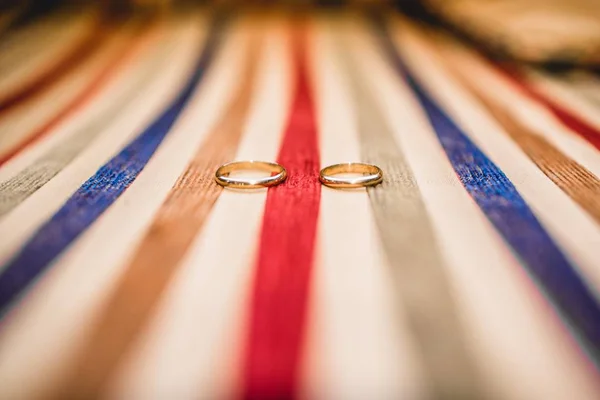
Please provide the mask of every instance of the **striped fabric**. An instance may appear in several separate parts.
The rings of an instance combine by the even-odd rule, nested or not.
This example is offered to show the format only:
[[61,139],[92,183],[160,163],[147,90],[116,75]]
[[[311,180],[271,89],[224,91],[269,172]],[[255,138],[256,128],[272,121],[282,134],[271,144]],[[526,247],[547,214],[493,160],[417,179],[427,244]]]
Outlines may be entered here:
[[[92,12],[58,23],[49,17],[2,38],[0,87],[0,399],[229,399],[399,399],[596,399],[600,394],[600,110],[597,96],[587,88],[600,85],[598,77],[583,73],[559,76],[518,66],[497,65],[455,40],[397,17],[254,14],[229,15],[197,11],[111,22]],[[278,187],[247,191],[223,189],[213,179],[217,166],[232,160],[275,160],[287,168],[290,177]],[[320,185],[318,171],[326,165],[356,160],[382,167],[384,183],[368,189],[336,190]],[[18,48],[34,50],[36,57],[23,57]]]

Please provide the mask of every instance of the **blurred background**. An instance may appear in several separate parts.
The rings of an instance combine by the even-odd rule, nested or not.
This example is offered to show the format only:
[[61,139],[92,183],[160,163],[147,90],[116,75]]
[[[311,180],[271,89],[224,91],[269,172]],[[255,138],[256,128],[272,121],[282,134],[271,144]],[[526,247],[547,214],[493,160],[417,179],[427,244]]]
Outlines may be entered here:
[[75,10],[92,7],[99,7],[111,18],[136,12],[141,13],[163,12],[189,7],[225,7],[237,9],[258,8],[268,9],[279,8],[288,8],[296,10],[336,9],[341,10],[352,8],[375,10],[392,10],[446,30],[471,42],[496,57],[504,57],[530,63],[536,63],[558,68],[575,66],[596,69],[600,66],[600,2],[593,0],[292,0],[285,1],[257,0],[240,1],[230,0],[109,0],[101,1],[79,0],[66,1],[62,0],[20,1],[1,0],[0,5],[1,14],[0,31],[6,35],[10,30],[31,23],[41,16],[66,9]]

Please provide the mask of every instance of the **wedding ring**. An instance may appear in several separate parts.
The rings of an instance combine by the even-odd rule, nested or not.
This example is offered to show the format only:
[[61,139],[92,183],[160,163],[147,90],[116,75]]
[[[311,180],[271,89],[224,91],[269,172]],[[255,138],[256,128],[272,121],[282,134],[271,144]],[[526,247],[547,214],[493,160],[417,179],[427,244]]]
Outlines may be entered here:
[[[383,179],[383,174],[381,169],[375,165],[360,163],[345,163],[343,164],[337,164],[325,167],[320,172],[320,178],[321,183],[329,187],[336,188],[354,188],[368,186],[373,186],[379,184]],[[361,176],[353,177],[335,177],[339,174],[362,174]]]
[[[259,161],[237,161],[224,164],[218,168],[215,174],[215,179],[218,184],[224,187],[244,189],[250,189],[274,186],[284,181],[287,176],[287,172],[285,168],[278,163]],[[244,171],[255,170],[268,172],[275,175],[273,175],[262,178],[255,178],[229,177],[232,172]]]

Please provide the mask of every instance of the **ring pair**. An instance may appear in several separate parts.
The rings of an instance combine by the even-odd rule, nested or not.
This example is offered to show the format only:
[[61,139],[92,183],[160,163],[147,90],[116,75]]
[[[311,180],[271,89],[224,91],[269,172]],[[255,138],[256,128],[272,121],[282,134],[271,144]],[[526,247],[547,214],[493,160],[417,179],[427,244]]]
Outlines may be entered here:
[[[287,177],[287,171],[282,165],[273,162],[255,161],[238,161],[225,164],[218,168],[215,174],[215,179],[218,184],[224,187],[247,189],[275,186],[284,181]],[[327,186],[335,188],[353,188],[378,185],[383,179],[383,175],[381,169],[375,165],[360,163],[345,163],[328,166],[320,171],[320,178],[321,183]],[[252,178],[232,177],[229,175],[233,172],[245,171],[243,170],[254,170],[265,171],[272,175],[262,178]],[[335,176],[341,174],[360,174],[359,176],[349,177],[343,177]]]

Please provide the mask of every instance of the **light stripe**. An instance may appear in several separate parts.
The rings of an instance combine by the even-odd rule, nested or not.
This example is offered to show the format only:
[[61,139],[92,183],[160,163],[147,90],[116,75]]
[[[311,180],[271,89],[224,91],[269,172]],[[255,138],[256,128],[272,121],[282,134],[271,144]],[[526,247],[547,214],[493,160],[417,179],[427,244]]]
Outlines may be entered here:
[[[37,141],[79,110],[88,104],[104,86],[119,70],[126,63],[141,49],[143,44],[147,45],[151,35],[147,34],[142,34],[142,38],[136,40],[132,43],[132,38],[127,37],[123,47],[118,49],[118,53],[108,60],[91,80],[85,87],[72,98],[52,116],[31,132],[25,134],[23,140],[7,152],[3,153],[0,159],[0,166],[28,146]],[[133,32],[133,34],[140,34],[140,32]],[[151,32],[155,31],[150,27]],[[128,38],[130,43],[126,42]],[[0,214],[4,214],[1,210]]]
[[[47,221],[78,188],[103,165],[118,153],[153,121],[166,108],[182,89],[196,62],[196,50],[207,35],[205,20],[195,13],[188,19],[179,24],[177,29],[179,38],[173,45],[165,56],[165,60],[173,65],[144,86],[134,101],[124,106],[124,110],[109,121],[101,134],[55,177],[0,220],[0,236],[4,237],[0,244],[0,265],[4,266],[43,223]],[[72,125],[70,120],[65,129],[45,138],[41,142],[17,157],[3,168],[14,167],[31,158],[31,154],[39,154],[57,139],[66,137],[78,126],[86,121],[89,116],[87,112],[75,117]],[[112,99],[108,96],[103,103],[107,103]],[[10,235],[3,234],[10,231]]]
[[362,160],[379,166],[384,172],[385,176],[383,184],[367,189],[377,225],[379,234],[391,268],[395,286],[396,306],[406,316],[425,369],[425,381],[433,398],[480,398],[477,374],[465,342],[464,330],[457,319],[453,295],[448,283],[444,265],[418,185],[403,152],[398,146],[380,111],[375,105],[372,94],[361,83],[365,77],[352,67],[356,61],[350,58],[348,42],[338,44],[346,69],[347,81],[350,88],[359,129]]
[[[135,75],[128,84],[132,87],[124,96],[114,98],[111,106],[71,135],[57,143],[12,178],[0,183],[0,217],[10,211],[55,176],[101,133],[107,122],[120,112],[124,105],[133,99],[141,88],[153,74],[154,69],[147,69]],[[29,142],[47,133],[51,130],[65,118],[70,116],[95,98],[97,91],[104,91],[104,81],[113,79],[112,74],[117,74],[144,48],[154,41],[157,32],[151,32],[139,40],[116,60],[110,60],[111,62],[77,98],[50,121],[30,136]],[[150,63],[158,63],[162,52],[157,52]]]
[[462,68],[460,62],[452,62],[453,58],[448,55],[444,59],[447,65],[451,67],[456,76],[460,77],[463,84],[471,89],[471,91],[476,97],[498,121],[504,128],[505,132],[516,142],[527,155],[544,173],[550,179],[593,217],[596,221],[600,223],[600,180],[584,167],[565,155],[550,142],[512,117],[509,111],[505,110],[503,106],[494,101],[481,85],[473,82],[472,77],[472,71],[467,68]]
[[[183,37],[182,32],[189,28],[187,21],[178,24],[177,29],[168,18],[158,24],[158,36],[170,39],[158,39],[156,45],[150,46],[147,51],[142,51],[143,56],[137,57],[119,69],[114,78],[109,80],[103,88],[90,102],[87,106],[80,109],[53,129],[51,133],[41,137],[31,145],[25,148],[0,167],[0,182],[4,182],[12,178],[44,157],[44,155],[61,144],[65,146],[71,136],[76,143],[77,132],[87,126],[92,131],[108,130],[111,125],[123,115],[125,110],[141,98],[144,93],[168,74],[159,75],[171,53],[176,53],[176,49],[174,36]],[[146,57],[156,57],[156,61],[151,65]],[[139,78],[138,74],[148,76],[145,83]],[[18,123],[21,127],[25,120],[19,119]],[[164,53],[161,57],[154,54],[160,51]],[[171,40],[170,45],[162,42],[167,40]],[[112,109],[116,110],[109,115],[107,111]],[[153,75],[150,71],[155,71]],[[96,137],[100,136],[99,132]]]
[[246,62],[238,92],[230,105],[177,181],[155,216],[154,221],[129,262],[124,273],[97,319],[92,325],[96,327],[90,334],[65,379],[48,398],[81,398],[92,397],[101,392],[103,386],[130,346],[147,324],[157,304],[193,240],[202,226],[221,192],[222,188],[214,182],[214,172],[218,166],[232,159],[235,154],[251,99],[252,86],[256,67],[256,59],[259,48],[257,43],[249,43]]
[[554,115],[538,102],[526,96],[509,80],[495,69],[490,66],[488,62],[469,49],[443,37],[437,35],[436,40],[443,41],[443,45],[437,48],[444,53],[444,57],[450,60],[458,60],[464,69],[468,69],[471,77],[470,84],[479,87],[481,92],[500,105],[526,128],[535,132],[557,148],[567,156],[581,165],[598,177],[600,177],[600,152],[592,146],[583,138],[575,134],[561,123]]
[[[244,312],[246,308],[257,243],[267,193],[266,189],[251,191],[223,190],[212,212],[166,291],[161,305],[147,330],[125,364],[107,397],[118,399],[138,399],[191,398],[224,399],[233,397],[240,369],[237,364],[244,330]],[[269,23],[261,18],[256,22],[265,28],[265,46],[252,108],[235,160],[249,159],[272,160],[276,158],[289,107],[292,86],[290,60],[286,57],[289,50],[283,23]],[[213,98],[208,98],[207,104],[215,103]]]
[[206,41],[205,46],[197,62],[196,68],[185,87],[166,110],[143,132],[117,155],[102,167],[76,191],[51,219],[39,228],[33,236],[13,258],[9,261],[0,277],[0,312],[5,311],[7,307],[38,275],[44,271],[53,260],[97,219],[126,189],[132,183],[154,153],[189,100],[209,65],[218,46],[223,22],[221,18],[217,17]]
[[[50,53],[57,49],[47,45],[54,39],[60,38],[60,34],[64,34],[65,31],[72,27],[63,20],[61,24],[56,22],[61,18],[56,18],[60,13],[50,13],[37,20],[28,20],[26,18],[6,35],[0,35],[0,72],[3,76],[3,79],[8,79],[2,74],[8,74],[10,79],[10,72],[16,67],[23,67],[33,60],[25,55],[30,52],[32,55],[43,56],[44,50]],[[71,19],[67,22],[73,23],[77,19]],[[60,39],[56,43],[61,43]]]
[[94,79],[105,68],[123,52],[125,47],[132,38],[134,26],[128,26],[115,32],[106,39],[104,44],[97,49],[76,68],[68,74],[60,78],[49,87],[24,101],[0,117],[0,129],[8,134],[0,137],[0,165],[2,165],[23,148],[27,148],[28,142],[37,140],[36,136],[41,129],[43,134],[45,124],[52,123],[53,118],[68,108]]
[[486,104],[490,112],[504,127],[506,131],[532,160],[544,173],[550,179],[593,217],[596,221],[600,223],[600,180],[577,162],[567,157],[544,138],[539,136],[513,119],[501,109],[479,97],[482,103]]
[[309,295],[320,200],[319,165],[319,153],[313,101],[307,67],[305,26],[292,26],[293,38],[292,47],[296,76],[296,88],[287,126],[277,162],[286,166],[289,175],[285,182],[269,189],[267,197],[259,243],[254,284],[249,303],[249,322],[246,348],[243,354],[243,378],[242,397],[251,399],[292,398],[297,397],[306,328]]
[[600,130],[600,114],[598,111],[600,104],[588,95],[598,91],[600,87],[598,83],[598,79],[592,75],[582,75],[582,80],[587,78],[586,87],[588,91],[582,90],[576,85],[577,80],[569,82],[569,80],[562,80],[549,74],[532,69],[524,70],[528,82],[537,91],[546,96],[549,100],[558,104],[586,121]]
[[577,94],[587,101],[590,104],[596,107],[600,107],[600,78],[592,72],[577,70],[578,71],[573,71],[565,76],[557,78],[561,85],[563,84],[567,86]]
[[[506,134],[500,125],[470,93],[455,83],[456,78],[439,68],[426,76],[432,75],[444,103],[469,133],[504,171],[524,197],[547,230],[561,246],[592,286],[600,289],[600,269],[597,261],[600,256],[600,227],[588,213],[580,207],[548,178],[543,173]],[[524,96],[499,74],[464,48],[454,45],[449,41],[444,43],[444,58],[460,60],[463,69],[468,69],[471,83],[476,84],[523,125],[551,143],[567,156],[581,165],[598,177],[600,173],[600,153],[583,139],[567,129],[542,106]],[[414,53],[431,59],[435,53],[430,44],[416,34],[417,30],[407,30],[403,37]],[[465,104],[459,107],[456,101],[457,97]]]
[[64,59],[81,37],[89,34],[96,26],[96,16],[93,10],[88,9],[80,13],[64,12],[57,12],[33,21],[16,31],[0,43],[0,93],[11,93],[43,74],[49,67]]
[[[501,167],[530,205],[542,223],[596,290],[600,290],[600,271],[597,260],[600,255],[600,227],[591,216],[550,180],[543,173],[506,134],[501,126],[486,110],[484,106],[462,87],[453,83],[456,78],[438,69],[445,77],[435,78],[443,82],[440,86],[448,88],[439,91],[444,95],[447,106],[468,131]],[[466,49],[446,40],[443,48],[449,50],[442,55],[449,60],[456,59],[461,61],[461,69],[468,70],[471,84],[476,85],[524,126],[546,140],[570,158],[598,177],[600,173],[600,153],[583,139],[573,134],[540,105],[524,96],[500,75]],[[433,59],[435,52],[428,41],[414,30],[407,30],[403,37],[409,39],[408,46],[417,48],[413,52]],[[456,92],[465,103],[464,107],[455,107]]]
[[[513,253],[462,185],[419,103],[406,83],[398,78],[395,70],[373,36],[364,32],[361,41],[353,40],[353,47],[360,56],[357,61],[370,73],[367,81],[374,92],[378,93],[377,101],[388,120],[396,139],[406,150],[406,157],[412,167],[421,191],[448,268],[448,272],[459,308],[457,316],[467,329],[468,343],[477,357],[479,371],[487,398],[525,399],[532,398],[596,398],[595,376],[588,373],[580,355],[574,351],[569,335],[557,326],[556,315],[548,310],[548,303],[533,286]],[[463,97],[454,87],[448,96],[460,110],[473,108],[474,104]],[[538,180],[546,178],[540,173],[520,179],[528,186],[540,186]],[[485,137],[501,135],[488,128],[480,128]],[[402,41],[401,49],[406,48],[407,56],[417,52]],[[510,151],[508,160],[522,164]],[[532,164],[529,169],[539,172]],[[449,78],[444,76],[442,82],[447,82]]]
[[65,75],[94,52],[102,43],[106,39],[108,27],[105,24],[104,16],[99,12],[92,24],[92,28],[85,34],[79,37],[72,47],[63,58],[54,62],[42,73],[13,92],[0,96],[0,116],[4,113],[21,102],[52,85],[59,77]]
[[539,91],[532,85],[527,82],[525,77],[519,70],[506,67],[497,69],[513,82],[524,94],[545,106],[562,124],[570,129],[575,133],[581,136],[597,149],[600,150],[600,130],[588,122],[579,117],[557,103],[550,98]]
[[[171,188],[219,117],[237,82],[242,58],[236,51],[245,42],[231,39],[227,39],[201,85],[166,138],[144,169],[132,184],[98,220],[55,262],[49,271],[6,318],[0,331],[0,398],[35,398],[48,391],[68,370],[70,363],[92,327],[91,323],[98,314],[124,270],[127,261],[146,232],[154,214],[158,210]],[[151,122],[180,91],[197,60],[197,50],[207,33],[206,16],[195,13],[185,17],[172,27],[181,33],[173,45],[173,52],[166,60],[173,65],[160,76],[156,85],[152,83],[148,90],[139,94],[147,100],[138,101],[125,118],[117,118],[115,140],[132,128],[128,118],[149,108],[150,113],[144,117]],[[65,173],[90,168],[84,160],[77,160],[26,202],[30,203],[51,187],[59,198],[67,198],[71,192],[61,193],[62,187],[55,187],[57,182],[65,179]],[[83,158],[91,158],[104,149],[97,143],[83,153],[90,153]],[[52,363],[39,363],[36,354],[43,354]],[[164,99],[155,105],[152,96]],[[20,207],[8,216],[21,212],[24,207]],[[138,133],[145,127],[145,123],[139,127]],[[40,329],[27,329],[34,325]]]
[[527,270],[541,287],[564,318],[569,322],[594,362],[600,357],[600,309],[593,294],[562,252],[541,225],[520,194],[502,171],[478,148],[428,95],[407,69],[387,32],[380,34],[381,43],[399,73],[408,83],[423,107],[447,155],[469,194],[507,242],[519,256]]
[[453,41],[440,35],[435,38],[443,42],[443,46],[439,46],[440,51],[444,51],[444,57],[459,60],[464,69],[468,69],[471,76],[470,83],[476,85],[499,104],[526,128],[535,132],[559,149],[567,156],[581,165],[598,177],[600,177],[600,152],[580,136],[575,134],[561,123],[544,105],[527,96],[506,77],[475,52]]
[[[391,399],[400,397],[415,399],[423,398],[422,366],[405,320],[395,307],[393,282],[390,267],[382,248],[366,190],[339,190],[323,187],[321,194],[321,207],[311,302],[311,319],[309,327],[301,398],[314,399]],[[361,160],[359,135],[353,114],[352,99],[343,78],[343,66],[336,54],[336,45],[331,31],[340,31],[341,25],[330,26],[333,22],[331,18],[324,18],[316,23],[316,32],[308,46],[312,54],[312,69],[315,82],[315,103],[318,119],[321,160],[322,166],[344,162]]]

